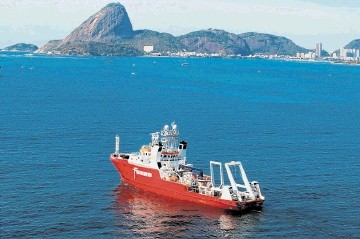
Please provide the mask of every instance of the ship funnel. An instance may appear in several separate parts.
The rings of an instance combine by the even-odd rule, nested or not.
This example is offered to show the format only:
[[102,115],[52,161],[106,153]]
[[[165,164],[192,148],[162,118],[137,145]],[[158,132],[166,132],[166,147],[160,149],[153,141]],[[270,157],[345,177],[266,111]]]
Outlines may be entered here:
[[118,155],[119,153],[119,141],[120,139],[118,135],[116,135],[115,138],[115,154]]
[[185,141],[181,141],[179,144],[179,150],[181,157],[185,158],[186,156],[187,143]]

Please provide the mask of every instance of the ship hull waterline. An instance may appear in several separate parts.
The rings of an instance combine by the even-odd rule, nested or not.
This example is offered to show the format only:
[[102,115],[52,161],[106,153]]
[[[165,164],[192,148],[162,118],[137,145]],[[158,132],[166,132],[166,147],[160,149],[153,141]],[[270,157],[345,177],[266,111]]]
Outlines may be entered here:
[[122,181],[137,188],[167,197],[190,202],[226,210],[233,211],[243,212],[251,210],[259,210],[262,208],[263,200],[257,199],[240,203],[236,201],[225,200],[211,196],[197,193],[189,190],[189,186],[175,182],[168,181],[161,179],[159,171],[155,169],[143,167],[139,165],[131,164],[126,160],[112,155],[110,159],[119,173],[122,179]]

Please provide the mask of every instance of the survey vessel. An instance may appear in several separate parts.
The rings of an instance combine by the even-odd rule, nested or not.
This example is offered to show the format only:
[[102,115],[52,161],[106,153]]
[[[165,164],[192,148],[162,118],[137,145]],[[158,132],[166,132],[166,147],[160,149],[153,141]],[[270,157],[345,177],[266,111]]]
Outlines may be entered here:
[[151,143],[141,146],[138,152],[130,153],[123,153],[119,151],[120,140],[119,136],[115,136],[115,152],[111,154],[110,159],[120,174],[123,182],[127,183],[141,189],[180,200],[184,200],[213,207],[229,210],[238,211],[244,211],[250,209],[261,209],[263,203],[265,199],[261,192],[259,182],[255,181],[249,182],[241,161],[232,161],[224,163],[217,161],[209,161],[210,171],[210,175],[206,175],[203,170],[195,167],[187,162],[187,142],[184,141],[178,142],[179,131],[176,124],[172,122],[171,126],[165,125],[159,132],[151,133]]

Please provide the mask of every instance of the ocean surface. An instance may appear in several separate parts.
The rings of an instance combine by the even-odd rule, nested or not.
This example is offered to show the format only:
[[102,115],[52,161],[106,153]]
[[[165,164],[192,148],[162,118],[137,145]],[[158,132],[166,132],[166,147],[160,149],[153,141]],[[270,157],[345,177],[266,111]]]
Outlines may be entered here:
[[[0,52],[0,238],[276,238],[360,238],[360,210],[358,204],[360,193],[360,66],[265,60],[160,58],[67,57],[30,55]],[[162,197],[135,189],[121,182],[120,176],[109,160],[109,154],[114,151],[114,136],[120,134],[120,152],[136,152],[141,145],[151,142],[149,133],[160,130],[163,125],[176,121],[180,131],[180,139],[188,141],[188,162],[209,173],[209,160],[223,161],[241,160],[250,180],[258,180],[266,199],[263,210],[239,215]]]

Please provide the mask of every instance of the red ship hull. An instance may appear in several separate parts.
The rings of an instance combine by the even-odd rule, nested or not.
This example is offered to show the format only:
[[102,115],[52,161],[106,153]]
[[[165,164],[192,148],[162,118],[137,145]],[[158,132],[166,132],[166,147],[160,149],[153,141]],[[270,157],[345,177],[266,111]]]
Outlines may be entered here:
[[159,170],[143,167],[138,165],[130,164],[127,159],[125,159],[111,155],[110,159],[120,174],[123,181],[140,189],[179,200],[183,200],[195,203],[228,210],[237,211],[242,211],[250,209],[261,208],[263,201],[259,200],[248,201],[244,203],[239,203],[236,201],[225,200],[211,196],[197,193],[189,190],[189,186],[175,182],[167,181],[160,178]]

